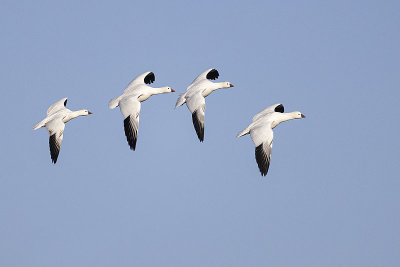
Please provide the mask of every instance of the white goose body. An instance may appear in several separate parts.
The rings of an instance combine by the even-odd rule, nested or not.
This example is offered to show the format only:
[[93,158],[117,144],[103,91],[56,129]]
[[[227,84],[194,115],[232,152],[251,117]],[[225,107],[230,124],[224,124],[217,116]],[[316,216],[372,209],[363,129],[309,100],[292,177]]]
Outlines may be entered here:
[[71,111],[65,107],[67,103],[67,98],[63,98],[52,105],[47,109],[47,117],[33,127],[34,131],[44,126],[48,131],[50,136],[49,141],[50,151],[52,162],[55,164],[57,161],[61,145],[63,138],[63,134],[65,127],[65,123],[77,117],[93,114],[87,110]]
[[127,140],[131,150],[135,150],[136,146],[138,132],[139,122],[139,118],[141,107],[140,103],[146,100],[152,96],[158,94],[175,92],[174,90],[167,86],[166,87],[154,88],[146,84],[152,84],[155,80],[155,76],[153,72],[146,72],[136,77],[132,82],[131,81],[128,85],[121,96],[111,99],[109,103],[109,108],[113,109],[118,106],[119,106],[124,119],[124,129]]
[[209,80],[214,80],[218,78],[220,73],[215,69],[208,69],[199,75],[188,87],[186,93],[180,95],[176,103],[175,108],[180,106],[186,103],[187,106],[192,115],[192,119],[195,130],[200,142],[204,142],[204,130],[205,108],[205,97],[209,95],[214,91],[218,89],[234,87],[230,82],[223,82],[215,83]]
[[306,116],[297,111],[289,113],[284,113],[284,108],[282,104],[276,104],[268,107],[254,116],[253,121],[247,128],[242,131],[238,133],[237,137],[244,136],[242,135],[250,134],[253,142],[255,146],[255,155],[258,166],[260,171],[263,176],[267,175],[270,163],[273,139],[273,133],[272,129],[274,128],[282,122],[294,119],[306,118],[304,117]]

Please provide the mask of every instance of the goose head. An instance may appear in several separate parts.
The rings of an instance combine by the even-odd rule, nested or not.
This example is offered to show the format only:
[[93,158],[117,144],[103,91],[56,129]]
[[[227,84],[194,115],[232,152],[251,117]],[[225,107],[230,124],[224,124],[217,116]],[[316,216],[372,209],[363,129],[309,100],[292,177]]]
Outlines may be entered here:
[[162,90],[159,90],[163,93],[168,93],[175,92],[175,90],[170,87],[166,86],[164,87],[159,88]]
[[81,110],[80,113],[81,116],[86,116],[92,114],[93,114],[93,113],[87,110]]
[[296,111],[292,113],[295,120],[296,119],[306,118],[306,116],[300,112],[298,111]]
[[235,86],[229,82],[224,82],[224,88],[228,88],[233,87]]
[[220,82],[216,83],[211,83],[213,84],[209,87],[212,88],[212,91],[219,89],[226,88],[234,87],[234,85],[229,82]]

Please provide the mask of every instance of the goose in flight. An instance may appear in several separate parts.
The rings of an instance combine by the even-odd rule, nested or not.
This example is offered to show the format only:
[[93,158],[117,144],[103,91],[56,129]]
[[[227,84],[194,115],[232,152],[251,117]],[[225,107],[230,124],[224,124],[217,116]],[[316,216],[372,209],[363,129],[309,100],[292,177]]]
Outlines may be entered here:
[[181,94],[177,100],[175,108],[180,106],[186,103],[187,106],[192,115],[192,119],[194,127],[200,142],[203,142],[204,138],[204,131],[205,109],[205,97],[212,93],[215,90],[223,88],[229,88],[235,86],[229,82],[213,82],[210,80],[216,80],[219,76],[219,72],[215,69],[208,69],[199,75],[187,88],[186,93]]
[[63,138],[63,134],[65,126],[65,123],[79,116],[86,116],[92,113],[87,110],[72,111],[66,108],[67,98],[63,98],[52,105],[47,109],[47,117],[35,125],[34,125],[33,129],[36,130],[42,127],[46,127],[48,131],[50,136],[49,141],[50,153],[52,161],[55,164],[57,161],[60,150],[61,145]]
[[127,141],[129,145],[131,150],[135,150],[137,141],[139,122],[139,116],[141,108],[141,102],[147,100],[150,96],[158,94],[175,92],[176,91],[167,86],[158,88],[154,88],[148,85],[155,81],[155,76],[153,72],[145,72],[137,77],[128,84],[122,95],[119,96],[110,100],[108,107],[113,110],[115,107],[119,106],[124,119],[124,129]]
[[293,112],[289,113],[284,113],[284,108],[282,104],[276,104],[268,107],[254,116],[251,124],[247,128],[242,131],[238,133],[237,137],[244,136],[242,135],[250,134],[253,142],[255,146],[255,157],[260,171],[262,176],[267,175],[270,163],[273,139],[273,133],[272,129],[274,128],[282,122],[294,119],[306,118],[307,117],[298,111]]

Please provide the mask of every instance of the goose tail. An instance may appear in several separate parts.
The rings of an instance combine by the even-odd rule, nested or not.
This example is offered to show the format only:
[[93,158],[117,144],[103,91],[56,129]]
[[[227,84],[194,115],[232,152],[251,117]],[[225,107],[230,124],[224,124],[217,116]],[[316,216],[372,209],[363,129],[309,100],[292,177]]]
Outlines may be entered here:
[[242,131],[238,133],[236,137],[240,137],[246,135],[250,133],[250,129],[248,128],[247,128]]
[[33,130],[36,130],[40,128],[45,126],[46,121],[45,120],[47,119],[45,119],[39,122],[33,126]]
[[109,102],[108,106],[110,109],[114,109],[115,108],[119,105],[119,101],[120,101],[119,97],[115,98],[112,98]]
[[180,95],[176,103],[175,108],[176,108],[182,105],[186,102],[186,94],[184,93],[185,94],[180,94]]

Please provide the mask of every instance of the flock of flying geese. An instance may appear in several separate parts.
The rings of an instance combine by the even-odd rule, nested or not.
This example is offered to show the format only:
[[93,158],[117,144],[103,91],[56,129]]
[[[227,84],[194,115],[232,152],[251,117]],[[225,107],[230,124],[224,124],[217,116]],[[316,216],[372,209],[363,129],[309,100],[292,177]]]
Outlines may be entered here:
[[[176,92],[168,86],[158,88],[154,88],[148,85],[155,81],[155,76],[153,72],[145,72],[131,81],[125,89],[122,95],[110,100],[108,107],[113,109],[119,106],[124,119],[124,127],[126,138],[131,150],[135,150],[138,135],[139,121],[139,116],[141,108],[141,102],[147,100],[150,96],[158,94]],[[282,122],[294,119],[305,118],[305,115],[297,111],[289,113],[284,113],[284,108],[282,104],[276,104],[268,107],[255,115],[252,120],[249,126],[242,131],[238,133],[237,137],[250,134],[255,146],[255,156],[261,175],[265,176],[269,169],[273,139],[273,133],[272,129]],[[176,103],[175,108],[180,106],[186,103],[187,106],[192,115],[193,124],[200,143],[204,141],[205,101],[205,97],[217,89],[235,87],[229,82],[211,82],[219,77],[219,72],[215,69],[208,69],[199,75],[188,87],[185,93],[181,94]],[[76,117],[93,114],[87,110],[72,111],[66,108],[67,98],[63,98],[47,108],[47,116],[32,128],[35,130],[45,126],[48,131],[50,136],[49,141],[50,153],[52,161],[55,165],[57,161],[63,137],[65,123]]]

